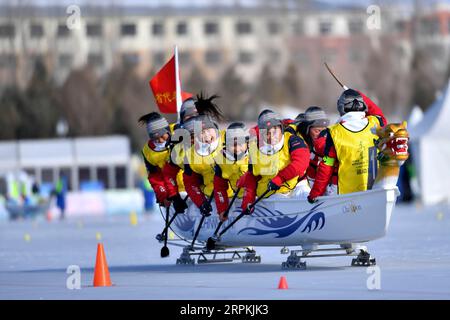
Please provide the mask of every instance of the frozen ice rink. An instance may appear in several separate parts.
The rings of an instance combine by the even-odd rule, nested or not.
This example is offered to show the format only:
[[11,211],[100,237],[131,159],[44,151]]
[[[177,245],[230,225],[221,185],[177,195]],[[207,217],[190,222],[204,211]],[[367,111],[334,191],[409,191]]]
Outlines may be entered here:
[[[44,220],[9,222],[0,222],[0,299],[301,299],[450,299],[450,211],[447,205],[427,208],[400,205],[395,208],[388,234],[385,238],[369,243],[369,252],[376,257],[381,275],[381,290],[368,290],[366,267],[350,267],[351,257],[321,258],[307,260],[307,270],[287,271],[281,269],[281,264],[288,256],[280,254],[280,248],[254,248],[262,257],[262,264],[243,264],[239,262],[188,266],[175,265],[176,258],[181,254],[181,248],[170,246],[170,258],[160,259],[160,245],[154,236],[162,230],[163,222],[159,214],[148,217],[139,216],[138,225],[131,225],[128,215],[99,218],[75,218],[64,221],[48,222]],[[104,245],[113,287],[97,288],[92,286],[94,264],[99,236]],[[81,269],[81,290],[69,290],[66,286],[67,275],[66,270],[69,265],[78,265]],[[277,290],[279,278],[285,275],[289,286],[288,290]]]

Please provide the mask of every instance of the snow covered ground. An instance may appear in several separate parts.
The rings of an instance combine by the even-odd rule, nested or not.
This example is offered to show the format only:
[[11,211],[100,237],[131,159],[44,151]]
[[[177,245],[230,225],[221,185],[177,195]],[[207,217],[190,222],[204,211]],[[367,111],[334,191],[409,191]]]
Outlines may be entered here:
[[[132,227],[129,216],[114,216],[99,218],[87,218],[48,222],[44,220],[11,222],[0,222],[0,299],[450,299],[450,210],[448,206],[440,206],[426,208],[399,205],[395,210],[388,235],[384,238],[368,244],[369,251],[376,257],[381,273],[381,290],[371,290],[367,289],[367,267],[350,267],[351,257],[321,258],[307,260],[307,271],[283,271],[280,264],[288,256],[279,254],[280,248],[255,248],[262,257],[262,264],[223,263],[188,266],[176,266],[175,261],[181,252],[181,248],[171,247],[171,256],[162,260],[159,255],[161,246],[155,239],[155,235],[161,231],[163,223],[161,217],[156,214],[150,217],[139,216],[139,223]],[[102,288],[91,287],[98,239],[100,235],[105,250],[114,287]],[[81,290],[66,289],[67,270],[68,265],[78,265],[81,269]],[[289,290],[277,290],[278,280],[285,275],[289,286]]]

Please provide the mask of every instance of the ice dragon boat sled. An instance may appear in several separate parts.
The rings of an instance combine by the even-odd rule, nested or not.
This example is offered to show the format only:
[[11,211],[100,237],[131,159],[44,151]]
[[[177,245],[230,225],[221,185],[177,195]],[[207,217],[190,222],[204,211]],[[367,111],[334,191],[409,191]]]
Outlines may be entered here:
[[[319,197],[317,203],[311,204],[304,200],[289,199],[283,200],[276,200],[266,199],[256,205],[254,213],[244,217],[234,225],[222,236],[218,244],[224,247],[243,246],[308,246],[315,245],[361,243],[381,238],[386,234],[398,194],[398,188],[388,189],[377,189],[345,195],[326,197]],[[189,213],[178,216],[172,226],[175,233],[185,239],[192,239],[200,220],[200,215],[191,204]],[[219,222],[217,213],[205,219],[197,239],[201,242],[207,240],[214,232]],[[227,226],[242,210],[238,207],[231,211],[229,218],[223,227]]]
[[[244,217],[234,225],[222,236],[217,244],[223,249],[239,247],[268,246],[283,247],[300,246],[305,250],[294,251],[290,254],[301,252],[304,258],[306,252],[321,251],[320,246],[327,245],[338,245],[337,250],[344,250],[346,255],[364,252],[368,252],[360,244],[383,237],[387,232],[397,196],[399,195],[398,189],[395,187],[390,189],[377,189],[345,195],[319,198],[317,203],[311,204],[304,200],[289,199],[283,200],[276,200],[266,199],[256,206],[253,214]],[[200,221],[200,215],[191,205],[188,213],[177,217],[172,226],[174,233],[184,239],[192,239]],[[219,222],[218,216],[214,214],[205,219],[197,239],[201,243],[206,243],[207,239],[213,234]],[[240,214],[242,210],[238,207],[231,212],[228,221],[222,226],[225,227]],[[258,262],[258,258],[250,249],[248,253],[256,259],[251,261],[246,254],[248,262]],[[206,252],[202,252],[199,262],[207,261]],[[374,263],[360,259],[361,264],[365,265]],[[358,260],[354,260],[353,264],[358,264]],[[236,253],[232,249],[229,253]]]
[[[302,250],[290,250],[291,254],[281,266],[288,268],[303,268],[307,265],[302,260],[306,258],[332,256],[357,256],[352,261],[353,266],[368,266],[376,263],[362,244],[385,236],[387,232],[399,192],[396,186],[400,165],[408,158],[406,125],[391,124],[376,133],[381,137],[377,146],[380,151],[378,157],[380,165],[375,183],[371,190],[335,196],[319,197],[317,202],[313,204],[303,200],[293,198],[277,199],[267,198],[257,204],[252,215],[245,216],[232,226],[216,243],[221,248],[212,252],[201,248],[213,234],[219,222],[218,215],[214,213],[205,219],[199,232],[197,251],[187,245],[177,263],[186,264],[195,263],[193,256],[198,255],[198,262],[231,261],[239,258],[244,262],[260,262],[261,260],[251,247],[256,246],[269,246],[282,247],[282,253],[289,253],[286,247],[301,246]],[[192,240],[202,217],[195,206],[191,203],[186,213],[177,216],[171,226],[173,232],[182,239]],[[224,223],[223,228],[233,221],[241,212],[238,202],[230,212],[228,220]],[[232,257],[216,259],[221,250]],[[244,252],[232,248],[245,248]]]

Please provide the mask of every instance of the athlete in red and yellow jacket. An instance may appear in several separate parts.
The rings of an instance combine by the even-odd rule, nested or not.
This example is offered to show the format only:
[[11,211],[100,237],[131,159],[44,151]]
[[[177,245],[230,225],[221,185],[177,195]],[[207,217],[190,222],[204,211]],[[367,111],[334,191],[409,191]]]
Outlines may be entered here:
[[155,193],[157,201],[160,205],[169,206],[172,201],[174,206],[174,207],[177,212],[183,212],[187,207],[185,203],[180,197],[178,187],[173,194],[169,194],[163,173],[163,168],[169,160],[170,154],[169,143],[172,132],[169,124],[166,119],[156,112],[152,112],[143,116],[139,120],[139,122],[146,125],[147,132],[149,136],[149,140],[143,147],[141,152],[143,156],[148,176],[148,179]]
[[[298,121],[297,122],[296,132],[304,138],[308,145],[311,153],[310,161],[306,175],[311,188],[314,184],[315,178],[319,165],[323,158],[325,146],[324,140],[318,139],[321,133],[325,131],[329,125],[329,120],[325,112],[321,107],[315,106],[311,106],[302,114],[297,117]],[[337,189],[337,167],[335,169],[327,188],[327,195],[335,194]]]
[[303,139],[289,131],[285,131],[281,120],[273,113],[269,113],[260,117],[258,121],[259,134],[257,139],[253,139],[250,143],[249,154],[250,158],[249,171],[241,178],[245,187],[244,197],[242,203],[242,209],[249,213],[248,206],[255,201],[256,196],[261,196],[267,190],[277,193],[284,194],[291,192],[296,186],[300,178],[304,175],[309,163],[309,151],[307,146]]
[[[194,98],[190,98],[184,101],[181,107],[180,114],[180,122],[177,126],[176,138],[174,138],[171,144],[171,151],[170,158],[163,169],[163,177],[165,181],[169,198],[177,193],[178,185],[182,184],[184,179],[183,173],[186,163],[189,171],[189,163],[190,159],[186,158],[186,153],[194,143],[194,133],[196,123],[201,125],[201,120],[207,115],[213,117],[210,119],[221,119],[222,115],[221,111],[214,101],[218,97],[215,95],[208,97],[203,96],[203,94],[199,94]],[[195,156],[195,152],[190,154]]]
[[333,125],[323,132],[318,139],[318,144],[324,144],[324,155],[323,160],[319,165],[314,185],[307,200],[313,203],[317,197],[323,195],[333,173],[335,167],[338,166],[338,194],[345,194],[370,189],[376,176],[377,164],[377,152],[374,142],[378,137],[373,133],[372,127],[383,126],[386,124],[386,120],[380,108],[372,101],[364,95],[357,91],[352,89],[348,89],[343,92],[339,99],[337,104],[338,110],[341,116],[339,123]]
[[229,189],[231,188],[235,194],[240,188],[240,190],[237,197],[242,198],[243,194],[243,188],[238,183],[239,179],[248,171],[248,148],[249,134],[243,122],[234,122],[229,125],[226,130],[223,147],[219,152],[215,158],[216,163],[215,167],[214,186],[214,196],[218,214],[221,221],[225,221],[227,218],[224,214],[229,205]]
[[201,125],[201,129],[200,133],[194,132],[194,144],[186,151],[183,177],[186,191],[194,204],[199,208],[201,214],[207,216],[211,215],[212,209],[211,202],[209,198],[213,197],[215,169],[215,158],[221,149],[222,139],[218,126],[209,116],[201,115],[195,118],[195,121]]

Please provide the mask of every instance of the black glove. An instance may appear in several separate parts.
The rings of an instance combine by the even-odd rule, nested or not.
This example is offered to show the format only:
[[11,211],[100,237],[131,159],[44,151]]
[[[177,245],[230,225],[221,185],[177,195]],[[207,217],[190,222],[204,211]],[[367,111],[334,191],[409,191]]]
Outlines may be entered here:
[[212,207],[208,200],[205,200],[199,208],[201,214],[207,217],[211,215],[212,209]]
[[254,211],[254,207],[250,205],[249,204],[247,208],[243,210],[243,214],[246,215],[251,215]]
[[308,195],[307,199],[310,204],[315,204],[313,203],[317,202],[317,199],[314,199],[309,196]]
[[170,200],[168,199],[163,199],[165,200],[157,201],[157,204],[161,207],[166,208],[166,207],[169,202],[166,200]]
[[270,191],[276,191],[280,189],[282,187],[278,185],[271,180],[272,181],[269,181],[267,188]]
[[184,212],[188,207],[186,203],[181,197],[179,194],[176,194],[176,195],[168,199],[171,201],[172,201],[173,205],[174,208],[176,213],[184,213]]

